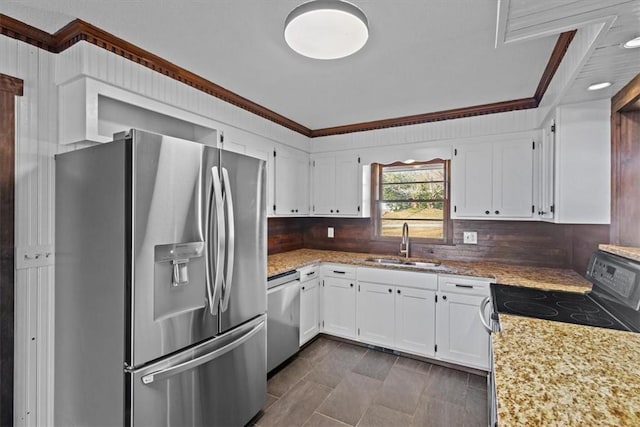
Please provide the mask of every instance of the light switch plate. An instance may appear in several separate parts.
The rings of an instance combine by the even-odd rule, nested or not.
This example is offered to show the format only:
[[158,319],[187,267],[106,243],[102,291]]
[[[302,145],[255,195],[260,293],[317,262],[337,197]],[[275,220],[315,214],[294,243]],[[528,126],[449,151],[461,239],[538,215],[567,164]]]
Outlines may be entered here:
[[464,231],[463,234],[463,240],[464,244],[477,244],[477,232],[473,231]]
[[328,238],[334,238],[334,228],[332,227],[328,227],[328,235],[327,233]]

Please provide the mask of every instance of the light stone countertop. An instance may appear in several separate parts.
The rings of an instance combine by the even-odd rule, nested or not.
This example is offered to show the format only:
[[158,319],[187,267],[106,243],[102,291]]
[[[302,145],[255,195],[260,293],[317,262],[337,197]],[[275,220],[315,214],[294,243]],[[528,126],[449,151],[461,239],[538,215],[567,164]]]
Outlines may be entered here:
[[640,262],[640,248],[634,247],[627,247],[614,245],[604,244],[600,244],[599,247],[600,250],[631,259],[635,260]]
[[[410,271],[436,273],[480,277],[491,279],[500,284],[584,293],[591,290],[591,283],[574,271],[569,269],[544,268],[494,263],[476,262],[442,261],[441,267],[436,269],[419,269],[403,266],[366,262],[367,258],[400,258],[392,256],[361,253],[307,249],[301,249],[268,256],[268,276],[270,276],[319,262],[326,262],[378,268],[399,269]],[[413,261],[438,262],[432,259],[409,258]]]
[[638,360],[640,353],[640,334],[635,333],[508,315],[500,315],[502,332],[492,335],[494,350],[494,364],[499,407],[498,418],[500,426],[640,426],[640,364]]

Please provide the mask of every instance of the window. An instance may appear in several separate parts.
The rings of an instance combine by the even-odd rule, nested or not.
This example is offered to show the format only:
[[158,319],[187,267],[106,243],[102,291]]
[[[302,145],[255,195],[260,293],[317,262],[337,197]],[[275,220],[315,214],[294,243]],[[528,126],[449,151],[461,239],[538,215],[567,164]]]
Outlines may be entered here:
[[439,159],[426,162],[415,162],[410,164],[400,163],[395,163],[388,165],[374,165],[372,177],[375,183],[374,206],[376,237],[380,239],[401,237],[403,224],[407,223],[409,227],[409,234],[412,239],[419,239],[424,242],[443,243],[450,241],[449,220],[449,161]]

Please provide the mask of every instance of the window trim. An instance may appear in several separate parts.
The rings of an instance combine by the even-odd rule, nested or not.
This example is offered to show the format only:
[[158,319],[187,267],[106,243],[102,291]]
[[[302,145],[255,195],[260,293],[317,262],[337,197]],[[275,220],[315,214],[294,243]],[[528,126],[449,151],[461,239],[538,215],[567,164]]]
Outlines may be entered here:
[[389,236],[380,236],[381,217],[379,209],[382,190],[381,174],[384,167],[400,166],[440,164],[444,164],[445,174],[445,187],[443,221],[443,239],[436,239],[420,237],[410,237],[412,242],[424,244],[449,245],[453,244],[453,222],[450,216],[451,203],[450,192],[451,175],[450,160],[440,158],[436,158],[428,161],[424,161],[409,163],[400,162],[400,161],[386,164],[376,163],[371,163],[371,212],[372,226],[371,239],[384,242],[400,242],[401,237]]

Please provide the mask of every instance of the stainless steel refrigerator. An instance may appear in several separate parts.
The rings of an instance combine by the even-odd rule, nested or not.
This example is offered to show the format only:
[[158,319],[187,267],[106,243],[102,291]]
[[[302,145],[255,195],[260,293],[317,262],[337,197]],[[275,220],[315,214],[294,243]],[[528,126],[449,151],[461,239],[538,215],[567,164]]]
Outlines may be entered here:
[[55,377],[55,425],[109,426],[114,425],[156,426],[243,426],[262,408],[266,397],[266,236],[265,161],[192,142],[134,130],[117,135],[113,142],[56,156]]

